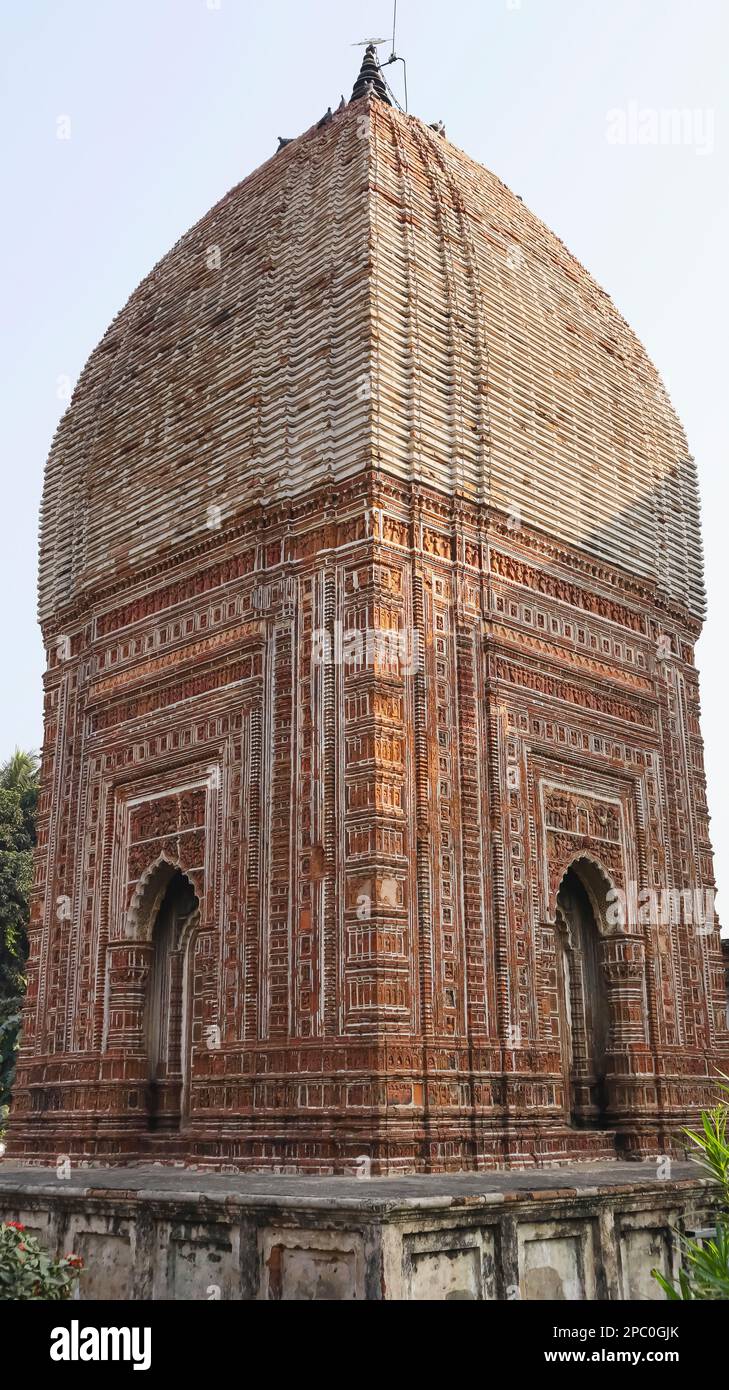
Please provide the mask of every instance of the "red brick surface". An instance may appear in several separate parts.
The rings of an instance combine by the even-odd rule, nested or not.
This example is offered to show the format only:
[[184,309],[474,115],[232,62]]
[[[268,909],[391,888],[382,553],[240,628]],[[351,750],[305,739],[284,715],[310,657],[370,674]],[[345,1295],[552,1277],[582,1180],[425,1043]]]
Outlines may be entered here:
[[[285,490],[286,469],[267,498],[251,480],[258,446],[269,462],[290,443],[292,408],[277,416],[268,368],[259,360],[259,384],[239,384],[241,411],[220,393],[224,351],[215,358],[216,402],[193,399],[205,389],[205,361],[196,362],[166,315],[176,301],[208,316],[219,301],[196,281],[176,300],[163,264],[141,295],[152,319],[158,304],[153,351],[140,328],[140,296],[91,363],[64,424],[69,493],[63,494],[57,451],[48,474],[42,556],[42,611],[50,664],[45,681],[45,743],[28,994],[10,1131],[10,1154],[27,1160],[64,1153],[110,1161],[161,1157],[199,1163],[340,1170],[365,1156],[377,1170],[453,1169],[657,1152],[713,1092],[714,1065],[729,1055],[719,932],[629,921],[621,929],[600,915],[609,885],[690,888],[713,884],[693,647],[700,628],[694,580],[689,603],[666,556],[681,551],[673,531],[664,551],[656,531],[655,571],[605,559],[606,539],[564,538],[564,497],[553,530],[522,516],[517,525],[496,496],[479,501],[478,487],[435,486],[381,459],[389,411],[397,409],[354,274],[355,313],[347,346],[345,295],[279,328],[291,399],[329,420],[323,442],[311,444],[311,483]],[[566,1091],[564,987],[561,984],[557,892],[570,864],[581,863],[600,918],[600,971],[610,1022],[606,1107],[598,1124],[575,1128]],[[182,1061],[166,1127],[150,1128],[144,1022],[158,909],[173,867],[194,887],[200,908],[175,960],[169,1002]],[[315,657],[318,634],[356,629],[418,634],[419,669],[391,658],[322,664]],[[358,190],[355,122],[316,139],[337,142],[339,177],[344,197]],[[228,427],[259,409],[236,496],[236,448]],[[163,531],[155,553],[153,518],[158,497],[167,497],[185,524]],[[321,324],[345,323],[321,369],[315,345]],[[367,218],[347,224],[367,284]],[[439,392],[418,417],[454,429]],[[215,492],[214,448],[228,449],[222,493]],[[132,461],[132,480],[116,497],[121,448]],[[427,258],[420,258],[420,328],[426,324]],[[223,495],[222,524],[204,527],[205,507]],[[67,500],[85,477],[85,500],[68,523]],[[356,386],[373,353],[371,399]],[[393,160],[393,133],[380,129],[380,157]],[[422,161],[436,137],[410,132]],[[125,369],[102,367],[122,343]],[[272,294],[289,282],[275,279],[279,242],[273,243]],[[669,457],[668,436],[655,427],[656,450]],[[474,403],[480,391],[477,350],[472,349]],[[198,486],[197,530],[191,520],[191,483]],[[421,393],[428,394],[427,359],[419,358]],[[580,466],[580,435],[571,441],[576,472]],[[415,218],[423,188],[408,194]],[[170,331],[178,352],[162,360]]]

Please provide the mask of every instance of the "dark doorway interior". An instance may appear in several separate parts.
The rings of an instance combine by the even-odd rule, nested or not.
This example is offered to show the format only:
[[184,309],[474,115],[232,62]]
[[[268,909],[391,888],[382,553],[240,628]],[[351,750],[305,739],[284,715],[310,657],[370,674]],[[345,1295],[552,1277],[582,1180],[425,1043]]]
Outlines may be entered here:
[[561,988],[565,1079],[571,1123],[579,1127],[604,1126],[607,1105],[606,1080],[609,1021],[607,994],[600,956],[600,934],[590,898],[575,868],[569,870],[562,882],[557,902],[557,920],[561,938]]
[[154,952],[146,1003],[145,1028],[149,1069],[148,1104],[150,1128],[156,1130],[178,1129],[180,1125],[184,1076],[183,1000],[184,986],[184,928],[198,908],[198,901],[192,884],[180,870],[174,870],[156,916],[152,938]]

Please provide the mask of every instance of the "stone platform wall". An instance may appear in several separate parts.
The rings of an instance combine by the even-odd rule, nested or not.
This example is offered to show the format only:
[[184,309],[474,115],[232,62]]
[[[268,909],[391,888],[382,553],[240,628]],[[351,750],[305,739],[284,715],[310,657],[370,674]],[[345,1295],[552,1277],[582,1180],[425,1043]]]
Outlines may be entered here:
[[668,1181],[630,1172],[631,1164],[592,1172],[587,1164],[568,1173],[479,1175],[386,1180],[309,1179],[264,1176],[223,1177],[168,1170],[89,1170],[64,1181],[51,1171],[0,1169],[0,1219],[19,1220],[58,1254],[73,1250],[85,1259],[80,1295],[85,1299],[368,1300],[528,1299],[533,1300],[657,1299],[663,1297],[650,1272],[654,1266],[676,1275],[678,1256],[676,1229],[695,1230],[712,1224],[712,1187],[685,1164]]

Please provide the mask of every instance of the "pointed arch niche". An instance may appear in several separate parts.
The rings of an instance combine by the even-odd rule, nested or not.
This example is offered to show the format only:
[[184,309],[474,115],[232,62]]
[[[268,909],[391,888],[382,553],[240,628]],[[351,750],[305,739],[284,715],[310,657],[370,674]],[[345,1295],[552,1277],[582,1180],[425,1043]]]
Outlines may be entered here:
[[639,1072],[645,1073],[649,1054],[645,943],[642,935],[610,913],[612,880],[597,859],[578,853],[567,865],[558,883],[553,918],[557,939],[558,991],[566,1118],[576,1128],[607,1128],[619,1130],[623,1142],[633,1126],[633,1114],[625,1090]]
[[189,1054],[187,1009],[189,947],[194,928],[200,920],[199,902],[193,882],[177,867],[166,878],[164,886],[157,894],[154,913],[148,923],[152,952],[143,1023],[143,1032],[149,1079],[147,1102],[151,1129],[178,1129],[181,1122],[188,1085],[187,1069]]
[[190,1031],[189,1008],[190,983],[189,979],[193,945],[200,920],[199,888],[180,864],[161,856],[142,875],[126,915],[124,943],[117,943],[110,967],[108,1048],[138,1058],[140,1078],[144,1088],[144,1105],[149,1130],[179,1130],[186,1107],[189,1085]]
[[571,1124],[577,1127],[605,1127],[607,1122],[609,1057],[611,1038],[610,990],[603,947],[607,926],[607,896],[613,884],[598,864],[587,857],[576,857],[565,870],[557,891],[555,914],[557,941],[559,1015],[565,1094],[565,1107]]

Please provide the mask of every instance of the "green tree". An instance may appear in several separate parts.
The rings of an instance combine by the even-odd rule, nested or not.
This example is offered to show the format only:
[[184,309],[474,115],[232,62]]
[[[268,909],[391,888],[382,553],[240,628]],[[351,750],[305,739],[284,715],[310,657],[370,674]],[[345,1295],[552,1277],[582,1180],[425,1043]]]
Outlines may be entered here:
[[27,930],[32,873],[32,856],[36,838],[36,822],[39,782],[39,760],[36,754],[17,750],[0,768],[0,1107],[7,1104],[13,1077],[23,995],[25,988],[25,967],[28,950]]

